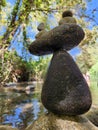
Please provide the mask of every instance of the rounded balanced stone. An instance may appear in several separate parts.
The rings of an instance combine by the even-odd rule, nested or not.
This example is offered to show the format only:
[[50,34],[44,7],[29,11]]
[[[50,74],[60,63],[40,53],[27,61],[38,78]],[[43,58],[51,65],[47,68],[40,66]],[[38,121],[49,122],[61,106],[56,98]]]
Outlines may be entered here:
[[81,41],[82,40],[83,40],[85,34],[84,33],[83,29],[79,26],[75,24],[65,24],[58,26],[53,29],[50,31],[44,34],[38,39],[37,39],[33,42],[32,43],[29,47],[30,54],[31,53],[35,55],[41,56],[42,55],[54,53],[56,51],[62,48],[66,50],[69,50],[73,48],[78,45]]
[[50,111],[56,114],[63,115],[77,115],[82,114],[88,111],[91,105],[92,101],[91,96],[88,85],[87,84],[83,76],[78,67],[72,58],[65,50],[60,50],[62,51],[55,52],[53,56],[52,60],[49,67],[45,81],[43,85],[41,97],[43,105]]

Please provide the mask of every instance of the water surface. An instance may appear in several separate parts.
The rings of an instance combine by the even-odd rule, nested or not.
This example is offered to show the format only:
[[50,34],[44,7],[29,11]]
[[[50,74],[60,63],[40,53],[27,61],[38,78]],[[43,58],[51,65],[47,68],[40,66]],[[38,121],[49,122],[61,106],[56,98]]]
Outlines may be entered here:
[[[35,83],[33,84],[29,84],[31,85],[24,84],[20,86],[19,84],[16,86],[11,86],[11,88],[16,87],[18,88],[18,90],[14,89],[14,92],[12,89],[8,89],[8,87],[4,90],[5,89],[0,90],[0,126],[1,124],[6,125],[13,125],[11,126],[16,127],[20,130],[24,130],[28,125],[29,124],[35,120],[43,113],[44,113],[45,110],[42,105],[40,99],[40,95],[42,84],[40,83]],[[33,91],[26,91],[22,91],[21,87],[22,88],[24,89],[23,90],[28,86],[33,86],[35,87]]]

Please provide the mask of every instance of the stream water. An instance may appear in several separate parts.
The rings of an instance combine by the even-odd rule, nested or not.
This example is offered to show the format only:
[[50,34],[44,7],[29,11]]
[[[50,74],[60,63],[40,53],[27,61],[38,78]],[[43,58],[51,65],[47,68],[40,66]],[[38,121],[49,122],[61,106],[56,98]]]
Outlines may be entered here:
[[[12,127],[16,127],[20,130],[24,130],[29,124],[35,120],[46,111],[42,105],[40,98],[41,91],[42,85],[42,83],[22,83],[24,84],[9,85],[9,87],[5,87],[5,89],[0,89],[0,125],[11,125]],[[98,86],[97,86],[89,88],[91,89],[93,104],[98,105]],[[25,89],[29,87],[33,87],[33,90],[31,91]]]
[[[40,95],[42,84],[40,83],[32,83],[28,85],[28,83],[24,84],[22,84],[12,85],[4,89],[0,90],[0,126],[1,124],[6,125],[13,125],[11,126],[16,127],[20,130],[23,130],[32,122],[38,118],[38,116],[42,114],[45,110],[42,105],[40,99]],[[32,91],[28,90],[24,91],[26,87],[27,89],[29,85],[29,87],[34,87],[34,89]]]

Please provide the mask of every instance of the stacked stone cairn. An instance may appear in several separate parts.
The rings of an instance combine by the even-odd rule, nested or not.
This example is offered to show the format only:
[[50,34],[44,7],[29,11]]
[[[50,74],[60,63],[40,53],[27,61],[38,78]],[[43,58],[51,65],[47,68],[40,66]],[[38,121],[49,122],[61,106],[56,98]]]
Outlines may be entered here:
[[55,114],[62,115],[73,116],[82,114],[86,112],[90,109],[92,103],[91,94],[88,85],[81,72],[77,65],[71,56],[67,51],[68,51],[77,46],[83,39],[85,35],[84,31],[83,30],[79,25],[75,24],[66,23],[62,25],[60,25],[49,31],[36,40],[30,45],[29,50],[33,55],[42,56],[44,55],[53,53],[53,56],[49,66],[45,81],[44,82],[42,89],[41,98],[43,104],[46,109]]

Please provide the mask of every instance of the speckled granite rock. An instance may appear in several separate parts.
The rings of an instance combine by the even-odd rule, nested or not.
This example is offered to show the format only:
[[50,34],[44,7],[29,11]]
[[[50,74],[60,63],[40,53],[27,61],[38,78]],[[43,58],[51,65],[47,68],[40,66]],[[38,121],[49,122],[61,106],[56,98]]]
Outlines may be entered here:
[[41,55],[50,54],[62,48],[66,50],[69,50],[73,48],[78,45],[81,41],[82,40],[83,40],[85,34],[84,33],[83,29],[79,26],[75,24],[63,24],[65,25],[61,25],[56,27],[50,31],[44,34],[38,39],[33,42],[32,43],[29,47],[29,50],[31,54],[41,56]]
[[69,116],[70,117],[66,116],[57,116],[53,114],[49,113],[51,114],[46,115],[42,115],[39,119],[27,127],[25,130],[98,130],[98,128],[91,123],[85,116],[71,116],[73,117]]
[[92,101],[91,96],[88,85],[87,84],[83,76],[78,67],[72,58],[66,51],[62,50],[55,53],[54,54],[49,68],[48,71],[42,90],[42,94],[41,97],[43,105],[50,111],[56,114],[63,115],[77,115],[82,114],[88,111],[91,105]]

